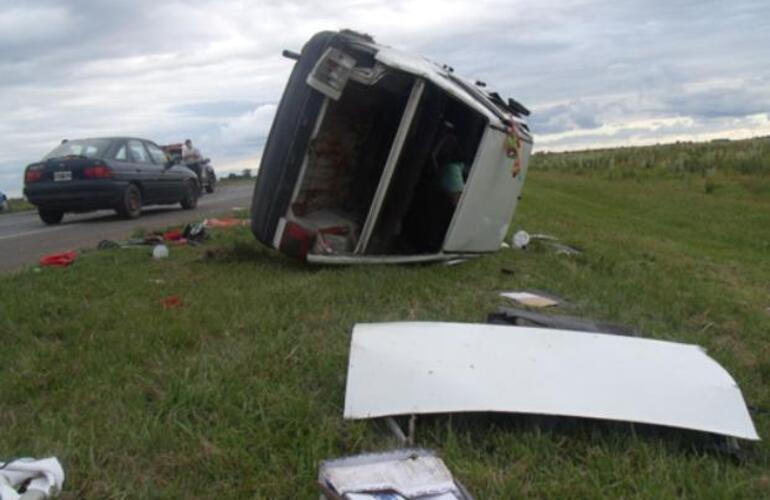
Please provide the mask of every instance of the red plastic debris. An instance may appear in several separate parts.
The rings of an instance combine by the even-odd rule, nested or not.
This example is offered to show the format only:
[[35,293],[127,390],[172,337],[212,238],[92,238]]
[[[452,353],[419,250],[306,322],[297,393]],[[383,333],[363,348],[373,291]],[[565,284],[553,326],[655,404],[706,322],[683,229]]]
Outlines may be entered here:
[[237,219],[233,217],[228,217],[226,218],[213,218],[205,219],[203,225],[208,228],[222,228],[231,227],[239,225],[245,225],[244,222],[248,225],[248,221],[244,221]]
[[176,230],[171,230],[164,233],[163,234],[163,239],[166,241],[176,241],[183,240],[184,238],[182,231],[178,230],[174,229]]
[[40,259],[40,265],[44,267],[48,266],[57,267],[66,267],[73,263],[77,257],[77,253],[74,251],[69,251],[49,255],[45,256]]
[[171,295],[161,299],[161,304],[164,309],[169,309],[182,307],[183,303],[182,298],[176,295]]
[[285,254],[300,259],[305,259],[312,246],[315,236],[314,232],[292,221],[288,221],[283,232],[281,241],[278,249]]

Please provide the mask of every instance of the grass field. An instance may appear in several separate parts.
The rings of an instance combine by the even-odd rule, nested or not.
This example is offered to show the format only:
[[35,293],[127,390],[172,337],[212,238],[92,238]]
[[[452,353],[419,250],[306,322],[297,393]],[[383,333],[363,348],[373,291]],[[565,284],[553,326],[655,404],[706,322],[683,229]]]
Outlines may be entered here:
[[[257,245],[246,228],[218,232],[204,248],[172,248],[169,260],[152,261],[149,248],[87,252],[69,269],[30,270],[0,278],[0,366],[0,454],[60,457],[68,475],[64,498],[317,498],[315,480],[320,459],[396,446],[390,433],[378,422],[345,422],[342,413],[350,331],[355,322],[405,320],[481,321],[501,302],[496,292],[527,287],[550,290],[576,304],[572,313],[637,326],[650,337],[700,344],[737,379],[750,405],[770,408],[770,180],[765,173],[685,171],[677,175],[623,175],[601,167],[588,172],[548,165],[549,158],[537,157],[512,227],[553,234],[586,250],[582,256],[566,257],[543,251],[505,251],[456,266],[315,268],[299,265]],[[597,422],[547,422],[515,416],[455,415],[419,419],[416,444],[439,450],[453,472],[479,498],[671,498],[768,498],[770,494],[770,447],[766,442],[746,445],[744,462],[707,449],[690,435]],[[159,300],[170,293],[183,297],[183,308],[163,310]],[[758,413],[753,417],[761,437],[770,436],[770,417]]]
[[8,198],[8,204],[6,210],[0,211],[0,215],[5,214],[32,210],[36,208],[24,198]]

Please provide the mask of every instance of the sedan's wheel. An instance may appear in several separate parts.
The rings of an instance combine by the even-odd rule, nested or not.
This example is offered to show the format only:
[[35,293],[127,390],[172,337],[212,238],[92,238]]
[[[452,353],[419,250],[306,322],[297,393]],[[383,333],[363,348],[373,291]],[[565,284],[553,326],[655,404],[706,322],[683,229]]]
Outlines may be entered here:
[[139,217],[141,215],[142,207],[142,197],[141,192],[137,186],[131,183],[124,191],[121,201],[116,209],[119,214],[120,215],[125,218],[132,219]]
[[210,174],[208,177],[208,181],[205,188],[206,192],[210,194],[214,192],[215,190],[215,186],[216,180],[214,175]]
[[59,224],[62,220],[64,215],[62,211],[45,209],[40,209],[38,210],[40,218],[44,223],[48,225],[52,225]]
[[187,183],[185,189],[185,195],[181,201],[181,205],[183,209],[193,209],[197,206],[198,198],[198,193],[199,191],[195,183],[191,181]]

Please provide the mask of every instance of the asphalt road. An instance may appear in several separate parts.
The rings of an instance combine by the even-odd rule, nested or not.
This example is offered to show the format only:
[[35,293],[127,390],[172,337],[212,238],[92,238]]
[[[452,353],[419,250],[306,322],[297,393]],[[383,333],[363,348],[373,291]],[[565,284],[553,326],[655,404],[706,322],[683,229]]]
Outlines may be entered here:
[[39,218],[36,211],[0,215],[0,272],[16,271],[26,265],[38,262],[41,256],[56,252],[96,246],[103,239],[122,240],[127,239],[135,229],[141,228],[152,230],[201,220],[206,217],[223,214],[235,208],[249,209],[253,188],[251,181],[229,185],[219,186],[215,193],[202,196],[195,210],[182,210],[179,205],[152,207],[145,208],[139,219],[129,220],[120,219],[114,211],[99,211],[82,214],[66,214],[62,223],[55,226],[46,226]]

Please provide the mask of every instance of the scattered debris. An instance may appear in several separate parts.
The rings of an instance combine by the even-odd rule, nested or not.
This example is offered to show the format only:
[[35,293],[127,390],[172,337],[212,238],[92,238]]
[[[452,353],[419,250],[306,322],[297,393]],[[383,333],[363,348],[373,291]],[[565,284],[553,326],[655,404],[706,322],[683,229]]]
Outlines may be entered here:
[[153,258],[157,260],[167,258],[169,255],[169,250],[167,246],[162,244],[154,246],[152,256],[153,254]]
[[641,337],[640,333],[632,327],[628,326],[602,322],[572,316],[544,314],[517,308],[499,307],[496,312],[488,315],[487,323],[502,325],[529,326],[557,329],[589,332]]
[[456,258],[458,259],[453,259],[449,260],[444,263],[445,266],[454,266],[468,261],[470,259],[462,258]]
[[571,256],[576,255],[582,255],[583,251],[575,247],[558,242],[546,242],[547,246],[554,250],[557,255],[567,255]]
[[385,417],[385,422],[388,427],[402,446],[413,445],[414,441],[407,436],[403,431],[396,421],[394,417]]
[[171,295],[161,299],[161,304],[164,309],[170,309],[179,308],[183,306],[183,301],[181,297],[177,295]]
[[531,239],[534,241],[558,241],[558,238],[554,236],[546,234],[540,233],[536,233],[531,235]]
[[[173,229],[160,233],[153,233],[140,238],[136,238],[130,239],[123,245],[117,242],[110,242],[106,240],[99,245],[99,248],[112,248],[113,244],[120,247],[147,246],[155,246],[167,244],[178,245],[200,245],[210,236],[202,223],[187,224],[183,229]],[[104,242],[104,247],[101,246]]]
[[[22,458],[11,460],[7,462],[0,462],[0,500],[26,500],[51,498],[59,494],[62,489],[65,478],[64,470],[56,456],[38,460],[31,458]],[[26,492],[22,494],[18,490],[25,487]]]
[[102,250],[110,249],[121,248],[121,244],[115,241],[111,240],[101,240],[97,245],[97,249]]
[[552,250],[558,255],[579,255],[584,252],[579,248],[562,243],[554,236],[546,234],[530,234],[523,230],[519,230],[513,235],[512,242],[513,246],[519,249],[526,249],[532,242],[540,242]]
[[39,262],[41,267],[67,267],[75,261],[77,257],[77,253],[74,251],[68,251],[66,252],[56,253],[47,255],[41,258]]
[[157,234],[151,234],[140,238],[129,239],[126,243],[126,245],[131,246],[153,246],[164,243],[163,235]]
[[352,419],[431,413],[473,412],[505,412],[589,418],[640,423],[687,429],[751,440],[759,439],[738,385],[728,372],[706,353],[700,346],[640,338],[528,327],[453,323],[406,322],[401,323],[359,324],[353,328],[346,388],[344,417]]
[[204,219],[203,226],[207,228],[225,228],[237,226],[245,226],[249,225],[249,219],[239,219],[232,217],[227,217],[225,218],[214,218]]
[[520,230],[514,234],[512,239],[512,243],[515,248],[522,249],[526,248],[530,241],[530,235],[526,231]]
[[442,460],[433,451],[422,449],[401,449],[388,452],[365,454],[321,462],[319,473],[319,484],[324,494],[323,498],[334,500],[406,500],[410,499],[431,500],[472,500],[466,489],[454,478]]
[[186,225],[183,231],[183,235],[189,243],[194,245],[201,244],[209,237],[208,233],[202,222],[195,224],[190,224]]
[[164,232],[162,236],[164,241],[178,241],[185,240],[183,233],[179,229],[175,229]]
[[165,280],[161,279],[150,279],[148,281],[154,284],[160,285],[165,284]]
[[500,269],[500,272],[503,274],[511,275],[515,274],[515,269],[508,267],[504,267]]
[[552,296],[548,296],[524,291],[519,292],[500,292],[501,297],[507,298],[526,306],[539,308],[548,307],[559,305],[561,301]]

